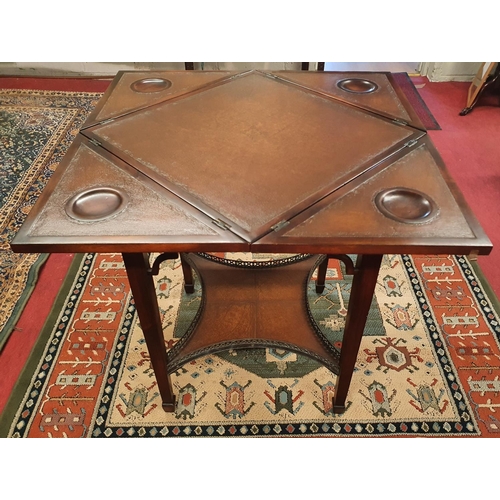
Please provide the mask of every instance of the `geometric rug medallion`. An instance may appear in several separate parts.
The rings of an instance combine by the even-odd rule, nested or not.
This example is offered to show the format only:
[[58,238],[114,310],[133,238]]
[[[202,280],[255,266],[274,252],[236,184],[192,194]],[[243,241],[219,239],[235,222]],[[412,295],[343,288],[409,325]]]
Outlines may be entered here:
[[[231,351],[197,358],[172,374],[176,403],[175,413],[164,413],[120,254],[87,254],[74,262],[71,275],[62,290],[58,305],[47,325],[4,414],[0,435],[12,437],[76,437],[315,436],[500,436],[500,320],[467,258],[450,256],[385,256],[347,400],[347,409],[343,415],[332,414],[332,396],[336,376],[310,359],[275,348]],[[185,332],[200,303],[201,292],[198,283],[194,294],[184,294],[180,261],[166,261],[155,279],[167,348],[171,348]],[[308,298],[313,315],[325,335],[340,349],[352,277],[343,274],[343,265],[331,259],[324,294],[316,294],[313,280],[309,283]],[[227,259],[250,258],[249,254],[225,254]],[[252,257],[269,259],[270,255],[256,255]]]

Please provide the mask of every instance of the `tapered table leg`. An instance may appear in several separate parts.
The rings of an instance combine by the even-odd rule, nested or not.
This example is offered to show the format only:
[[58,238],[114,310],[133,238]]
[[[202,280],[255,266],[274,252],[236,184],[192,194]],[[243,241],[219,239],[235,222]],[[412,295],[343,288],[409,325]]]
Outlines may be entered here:
[[135,304],[148,350],[162,400],[162,406],[165,411],[173,412],[175,408],[175,400],[167,367],[167,356],[157,299],[153,278],[149,273],[149,263],[148,254],[136,253],[122,253]]
[[193,276],[192,269],[188,262],[185,259],[183,254],[181,252],[180,256],[183,273],[184,281],[184,287],[186,294],[190,294],[194,292],[194,281]]
[[326,257],[321,263],[318,267],[317,271],[316,286],[316,293],[320,294],[323,293],[325,287],[325,283],[328,266],[329,261],[328,254]]
[[381,262],[383,255],[359,255],[354,272],[352,287],[341,350],[340,361],[340,370],[337,379],[335,394],[333,404],[333,412],[342,413],[346,410],[345,403],[357,357],[367,318],[374,293]]

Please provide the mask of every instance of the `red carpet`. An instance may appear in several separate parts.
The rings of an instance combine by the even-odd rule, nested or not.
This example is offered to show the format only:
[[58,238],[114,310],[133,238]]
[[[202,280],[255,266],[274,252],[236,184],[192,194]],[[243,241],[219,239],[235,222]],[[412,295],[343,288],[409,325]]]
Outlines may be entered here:
[[442,131],[429,131],[429,134],[441,155],[446,165],[493,244],[493,252],[488,256],[478,257],[478,263],[497,296],[500,296],[500,268],[498,264],[500,257],[500,211],[499,207],[500,179],[499,156],[500,106],[481,106],[481,99],[477,106],[467,116],[459,116],[459,112],[465,107],[467,92],[469,84],[465,82],[428,82],[426,78],[414,78],[414,83],[418,86],[425,83],[424,87],[418,89],[427,105],[442,128]]
[[[430,83],[424,78],[413,79],[426,105],[443,130],[429,132],[451,173],[494,245],[494,249],[489,257],[479,257],[479,263],[486,277],[496,294],[500,296],[500,270],[497,264],[500,254],[500,236],[497,230],[500,225],[500,214],[496,204],[500,190],[500,171],[498,167],[498,131],[500,127],[500,107],[477,106],[471,113],[464,117],[458,115],[465,105],[468,84],[458,82]],[[13,334],[0,355],[0,363],[4,367],[0,379],[0,413],[3,409],[12,389],[47,316],[71,261],[71,255],[51,255],[40,274],[39,282]],[[109,80],[42,78],[0,78],[0,87],[103,92],[109,84]]]
[[43,78],[21,77],[0,77],[0,88],[5,89],[25,89],[42,90],[65,91],[88,92],[104,92],[110,84],[110,79],[71,78]]

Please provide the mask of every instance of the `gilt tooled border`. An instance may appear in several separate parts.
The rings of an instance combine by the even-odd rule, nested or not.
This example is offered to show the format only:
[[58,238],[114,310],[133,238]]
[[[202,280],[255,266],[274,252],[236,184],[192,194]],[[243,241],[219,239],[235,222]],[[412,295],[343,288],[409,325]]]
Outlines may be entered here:
[[240,268],[263,269],[278,267],[289,265],[305,260],[311,256],[311,254],[298,254],[293,256],[275,260],[257,261],[246,261],[222,258],[208,253],[200,252],[202,253],[197,253],[198,256],[217,263],[223,265]]

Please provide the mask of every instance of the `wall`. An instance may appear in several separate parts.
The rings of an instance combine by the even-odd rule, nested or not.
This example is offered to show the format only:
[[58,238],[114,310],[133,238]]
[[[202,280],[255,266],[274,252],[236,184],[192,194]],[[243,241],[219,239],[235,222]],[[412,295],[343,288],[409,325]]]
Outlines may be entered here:
[[430,63],[421,63],[420,70],[421,75],[427,76],[430,81],[471,81],[477,72],[482,63],[478,62],[434,62]]
[[[98,62],[66,62],[55,63],[33,62],[0,62],[0,75],[52,76],[114,76],[119,70],[184,70],[184,62]],[[420,72],[423,76],[427,76],[431,81],[471,81],[478,69],[481,63],[475,62],[431,62],[420,64]],[[259,62],[234,63],[230,62],[208,62],[202,63],[196,62],[195,69],[216,70],[235,70],[258,69],[281,70],[300,70],[301,62],[275,62],[271,63]],[[318,63],[310,63],[310,70],[316,69]]]
[[[119,70],[184,70],[184,62],[119,62],[104,62],[100,63],[90,62],[65,62],[55,63],[33,62],[0,62],[0,75],[51,76],[114,76]],[[211,62],[201,63],[197,62],[194,69],[202,69],[209,70],[236,70],[257,69],[280,70],[300,70],[301,62],[251,63],[229,63]]]

